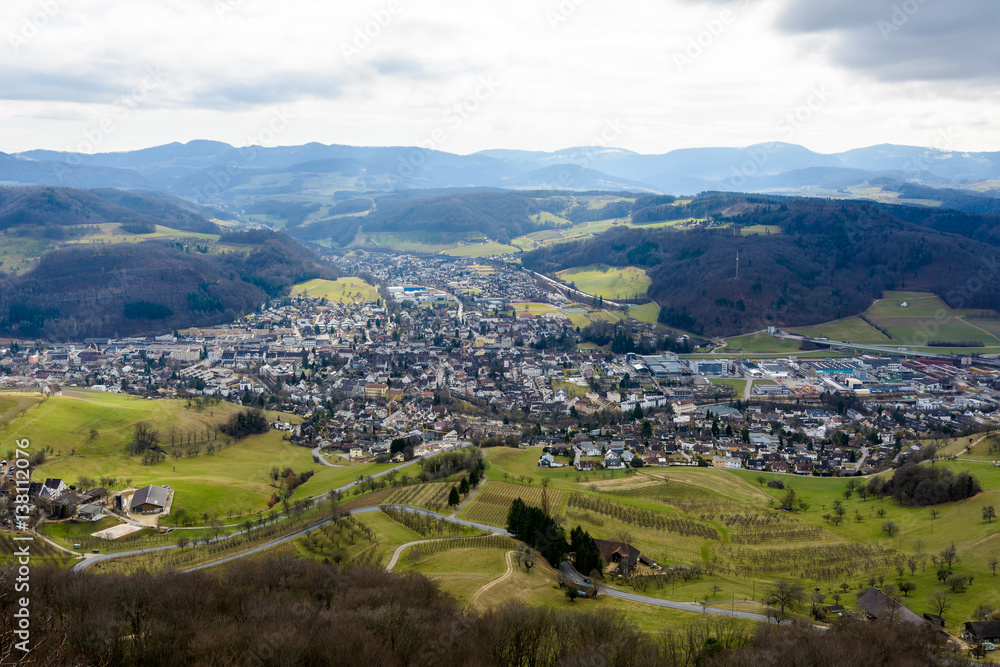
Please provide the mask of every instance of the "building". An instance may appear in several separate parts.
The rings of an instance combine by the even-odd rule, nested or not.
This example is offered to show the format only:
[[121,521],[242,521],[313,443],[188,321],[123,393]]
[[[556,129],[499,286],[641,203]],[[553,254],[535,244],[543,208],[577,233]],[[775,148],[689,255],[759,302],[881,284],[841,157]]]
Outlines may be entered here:
[[964,635],[970,640],[978,643],[987,641],[994,643],[1000,642],[1000,621],[972,621],[965,623],[965,628]]
[[150,485],[139,489],[133,495],[130,505],[130,511],[144,514],[161,512],[166,508],[169,495],[169,489],[161,486]]
[[898,601],[888,596],[876,587],[872,588],[857,600],[857,604],[869,620],[887,619],[893,621],[921,624],[925,622],[924,619]]
[[620,570],[623,575],[627,575],[634,569],[640,558],[640,551],[635,547],[627,543],[614,541],[595,539],[596,545],[600,551],[602,559],[606,566],[614,564],[618,564]]

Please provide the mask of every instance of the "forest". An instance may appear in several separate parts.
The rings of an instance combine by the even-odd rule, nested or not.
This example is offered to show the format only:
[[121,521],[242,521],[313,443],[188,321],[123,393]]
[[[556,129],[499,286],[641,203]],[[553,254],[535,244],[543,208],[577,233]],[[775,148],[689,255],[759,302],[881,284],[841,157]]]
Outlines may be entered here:
[[[997,247],[959,235],[973,216],[961,212],[884,206],[862,202],[707,193],[681,208],[711,220],[714,226],[692,230],[614,228],[594,238],[542,248],[522,255],[522,263],[529,269],[547,273],[600,263],[644,268],[654,281],[647,294],[668,310],[661,322],[699,333],[724,336],[773,326],[802,326],[862,313],[884,290],[905,289],[939,293],[953,308],[1000,308],[1000,274],[990,259],[997,255]],[[779,226],[782,233],[736,236],[733,229],[753,225]],[[972,280],[982,281],[983,288],[971,291],[963,289]],[[912,220],[900,218],[901,208]],[[736,272],[739,253],[739,278]]]
[[143,334],[230,321],[274,297],[286,292],[293,284],[314,278],[337,278],[336,272],[320,261],[316,255],[281,233],[257,231],[226,234],[227,243],[248,245],[248,252],[200,253],[181,243],[155,240],[139,244],[89,245],[56,250],[44,255],[34,269],[20,276],[0,276],[0,332],[25,338],[76,339],[84,337]]
[[[110,667],[140,664],[154,666],[202,664],[223,665],[442,665],[509,666],[532,665],[703,666],[804,664],[836,667],[865,664],[938,666],[971,664],[946,650],[939,636],[927,626],[881,622],[867,623],[844,616],[823,633],[805,622],[781,626],[737,624],[726,617],[666,628],[656,635],[643,633],[617,612],[586,610],[587,601],[576,602],[573,608],[556,609],[508,603],[484,611],[464,610],[424,575],[391,573],[377,567],[347,567],[286,557],[240,560],[226,567],[201,572],[123,575],[97,575],[64,569],[34,568],[31,574],[30,660],[39,667],[84,664]],[[18,647],[12,568],[0,573],[0,660],[6,663],[24,658]]]

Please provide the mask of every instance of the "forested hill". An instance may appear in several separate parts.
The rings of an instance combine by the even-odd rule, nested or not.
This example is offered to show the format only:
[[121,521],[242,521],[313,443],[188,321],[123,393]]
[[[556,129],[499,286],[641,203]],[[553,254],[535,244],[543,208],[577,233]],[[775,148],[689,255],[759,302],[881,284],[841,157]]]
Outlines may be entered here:
[[28,274],[0,277],[0,333],[24,338],[75,339],[87,337],[162,333],[184,327],[224,323],[256,308],[262,301],[284,295],[294,283],[318,277],[335,278],[337,274],[314,254],[283,234],[258,231],[225,235],[214,252],[200,252],[186,244],[173,241],[149,241],[138,244],[83,245],[51,251]]
[[[617,266],[640,266],[653,278],[648,295],[664,306],[669,324],[715,335],[743,333],[771,325],[794,326],[818,323],[863,312],[885,290],[901,289],[934,291],[956,308],[1000,308],[1000,268],[995,263],[1000,254],[991,232],[996,229],[996,219],[953,211],[802,198],[780,198],[751,195],[705,194],[683,207],[686,213],[707,218],[706,228],[688,231],[668,229],[615,228],[592,239],[556,245],[524,254],[522,261],[527,268],[547,272],[601,263]],[[983,281],[982,289],[965,290],[970,280]],[[735,277],[737,252],[739,256],[739,278]],[[754,225],[769,225],[753,231],[746,228]]]
[[216,225],[194,211],[152,195],[118,190],[83,190],[68,188],[41,186],[0,187],[0,229],[29,226],[56,226],[95,225],[105,223],[163,225],[179,230],[206,233],[218,233]]
[[377,197],[373,210],[366,215],[341,217],[318,221],[308,226],[289,230],[296,237],[308,240],[331,238],[336,242],[346,244],[352,240],[362,224],[365,232],[420,232],[481,235],[507,244],[512,238],[552,226],[533,221],[532,216],[559,206],[546,200],[536,200],[526,194],[494,191],[467,191],[441,194],[394,194]]

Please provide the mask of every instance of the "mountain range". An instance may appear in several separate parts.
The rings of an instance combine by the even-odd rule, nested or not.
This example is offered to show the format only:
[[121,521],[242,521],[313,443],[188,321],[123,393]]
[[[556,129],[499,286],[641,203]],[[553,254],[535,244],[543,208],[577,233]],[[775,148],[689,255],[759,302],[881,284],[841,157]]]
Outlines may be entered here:
[[487,150],[465,156],[415,147],[361,147],[315,143],[293,146],[237,148],[224,142],[193,141],[124,152],[85,154],[42,150],[0,155],[0,182],[91,188],[151,189],[206,202],[233,202],[247,196],[333,193],[350,191],[485,187],[511,189],[624,190],[693,195],[702,191],[835,192],[869,183],[874,179],[908,181],[936,187],[951,186],[998,189],[1000,153],[957,151],[885,144],[830,154],[817,153],[798,145],[775,142],[740,148],[693,148],[648,155],[617,148],[577,147],[551,152],[510,150]]

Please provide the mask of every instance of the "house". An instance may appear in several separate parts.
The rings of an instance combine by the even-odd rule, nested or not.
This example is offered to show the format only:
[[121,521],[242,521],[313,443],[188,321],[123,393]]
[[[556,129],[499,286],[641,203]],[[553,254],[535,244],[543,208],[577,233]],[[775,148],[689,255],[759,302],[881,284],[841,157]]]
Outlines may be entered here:
[[47,478],[44,484],[39,491],[39,496],[44,498],[46,497],[56,499],[68,489],[68,487],[63,480],[55,478]]
[[166,507],[169,494],[169,488],[154,485],[151,485],[138,489],[133,495],[130,506],[130,511],[144,514],[162,512]]
[[554,467],[554,456],[550,453],[546,453],[540,457],[538,464],[541,467],[549,468]]
[[635,547],[627,543],[614,541],[597,539],[595,542],[601,554],[603,562],[607,565],[618,564],[620,570],[623,575],[627,575],[634,569],[640,558],[640,551]]
[[970,640],[978,643],[988,641],[994,643],[1000,642],[1000,621],[971,621],[965,623],[965,630],[963,634]]
[[587,461],[579,460],[576,465],[576,469],[579,471],[595,471],[595,461]]
[[61,386],[57,384],[48,384],[42,387],[41,392],[43,395],[52,396],[62,396],[62,391]]
[[104,517],[103,509],[100,505],[94,504],[87,504],[79,506],[77,513],[80,519],[88,521],[97,521]]
[[895,621],[920,624],[925,622],[923,618],[906,607],[900,602],[890,597],[874,586],[870,590],[860,597],[857,602],[859,608],[869,620],[876,620],[883,618]]

